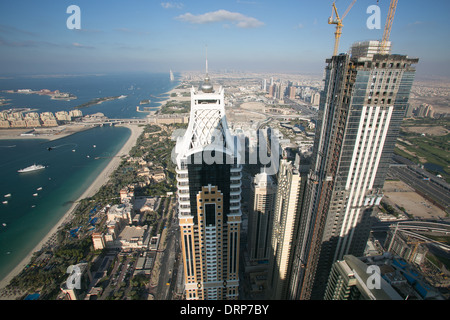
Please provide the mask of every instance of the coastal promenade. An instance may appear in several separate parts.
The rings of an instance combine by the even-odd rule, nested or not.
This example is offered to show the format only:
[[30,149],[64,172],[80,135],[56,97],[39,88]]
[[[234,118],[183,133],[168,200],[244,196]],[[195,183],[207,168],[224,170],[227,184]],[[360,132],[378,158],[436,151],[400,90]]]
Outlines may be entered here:
[[[52,240],[58,229],[72,218],[72,214],[78,203],[82,199],[93,196],[109,179],[110,175],[114,172],[119,165],[123,156],[127,155],[131,149],[136,144],[138,137],[142,134],[144,127],[137,124],[122,124],[120,125],[130,129],[131,133],[128,139],[119,151],[111,160],[108,164],[94,181],[71,207],[61,218],[58,222],[40,242],[36,246],[7,276],[0,281],[0,292],[4,289],[15,276],[19,274],[22,270],[29,262],[34,252],[39,251],[47,242]],[[12,292],[10,295],[1,295],[0,300],[5,299],[10,300],[16,298]]]

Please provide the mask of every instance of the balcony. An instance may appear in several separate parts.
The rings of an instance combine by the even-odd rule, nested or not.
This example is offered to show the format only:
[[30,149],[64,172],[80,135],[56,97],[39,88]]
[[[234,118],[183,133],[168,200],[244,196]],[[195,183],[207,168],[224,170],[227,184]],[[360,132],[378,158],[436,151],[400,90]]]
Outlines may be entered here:
[[242,178],[242,174],[239,170],[238,172],[231,172],[230,175],[230,179],[233,180],[240,180]]
[[237,196],[241,195],[241,189],[239,188],[231,188],[230,191],[230,196]]
[[176,178],[178,182],[187,182],[189,181],[188,176],[188,174],[184,174],[185,173],[181,174],[177,174],[177,178]]
[[232,173],[241,172],[242,170],[242,165],[232,165],[230,171]]
[[183,182],[178,182],[177,184],[177,188],[180,190],[189,190],[189,182],[187,181],[181,181]]

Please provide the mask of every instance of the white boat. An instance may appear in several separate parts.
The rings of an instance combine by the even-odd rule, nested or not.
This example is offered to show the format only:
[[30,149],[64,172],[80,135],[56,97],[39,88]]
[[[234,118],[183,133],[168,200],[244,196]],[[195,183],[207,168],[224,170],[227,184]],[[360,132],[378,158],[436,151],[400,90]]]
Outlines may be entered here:
[[6,223],[2,223],[2,224],[5,228],[7,225]]
[[127,97],[126,95],[121,95],[121,97],[120,95],[118,99],[123,99]]
[[33,196],[38,196],[38,193],[34,193]]
[[38,187],[40,188],[37,188],[37,192],[38,191],[42,190],[42,187]]
[[1,203],[6,204],[8,203],[8,201],[4,201]]
[[6,197],[4,198],[11,197],[11,194],[7,194],[3,196]]
[[35,164],[33,165],[23,169],[18,170],[19,174],[20,173],[30,172],[38,170],[43,169],[46,167],[42,165],[37,165]]

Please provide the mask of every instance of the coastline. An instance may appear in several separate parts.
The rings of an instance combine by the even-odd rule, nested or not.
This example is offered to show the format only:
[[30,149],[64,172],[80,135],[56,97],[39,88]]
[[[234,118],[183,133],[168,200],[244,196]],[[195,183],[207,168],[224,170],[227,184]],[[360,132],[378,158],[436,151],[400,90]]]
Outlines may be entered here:
[[[52,141],[66,137],[71,135],[75,133],[87,130],[94,128],[94,126],[85,125],[81,124],[71,124],[69,125],[62,125],[57,127],[43,128],[9,128],[0,130],[0,140],[21,140],[40,139],[45,140]],[[35,135],[21,135],[31,130],[35,130]]]
[[[52,237],[58,230],[61,225],[72,219],[72,215],[75,208],[80,200],[93,196],[109,179],[110,175],[114,172],[119,165],[121,161],[122,156],[127,155],[133,146],[135,146],[137,140],[144,130],[144,126],[125,124],[120,126],[126,127],[131,130],[130,136],[122,147],[93,182],[73,204],[69,209],[53,227],[47,234],[9,274],[0,281],[0,291],[4,289],[16,275],[20,274],[24,267],[28,264],[34,253],[40,250]],[[6,296],[8,297],[1,296],[0,300],[5,299],[11,300],[17,298],[14,296]]]

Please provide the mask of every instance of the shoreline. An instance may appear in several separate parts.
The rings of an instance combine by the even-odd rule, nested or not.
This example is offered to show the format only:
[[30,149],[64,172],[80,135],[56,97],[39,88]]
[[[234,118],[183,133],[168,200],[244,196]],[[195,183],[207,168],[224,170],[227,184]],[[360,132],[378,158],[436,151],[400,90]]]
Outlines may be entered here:
[[[118,125],[130,129],[131,133],[128,139],[122,147],[101,172],[92,183],[72,205],[41,241],[30,251],[24,259],[0,281],[0,291],[5,289],[5,288],[15,276],[21,273],[24,268],[30,261],[34,253],[42,249],[43,246],[47,243],[63,224],[72,219],[73,212],[80,200],[93,196],[104,184],[108,182],[110,176],[116,169],[119,166],[123,156],[128,154],[132,147],[136,144],[138,138],[142,133],[145,127],[137,125],[123,124],[125,125]],[[18,297],[13,296],[1,297],[0,300],[11,300]]]
[[[72,124],[68,125],[63,125],[55,127],[43,128],[10,128],[0,129],[0,141],[5,140],[43,140],[52,141],[67,137],[73,134],[94,128],[96,126],[92,126],[81,124]],[[36,135],[21,135],[31,130],[35,130]]]

